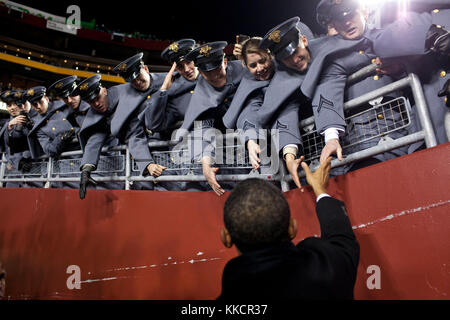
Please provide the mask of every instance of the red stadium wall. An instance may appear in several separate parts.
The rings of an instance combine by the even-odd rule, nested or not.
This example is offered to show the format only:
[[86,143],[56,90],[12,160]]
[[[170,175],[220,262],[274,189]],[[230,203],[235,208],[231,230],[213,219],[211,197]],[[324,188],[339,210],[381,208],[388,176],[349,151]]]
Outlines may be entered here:
[[[227,261],[236,255],[236,250],[222,247],[219,235],[222,225],[222,207],[227,196],[219,198],[212,193],[132,191],[89,191],[86,200],[79,200],[77,190],[0,189],[0,260],[7,272],[7,298],[14,299],[215,299],[220,293],[222,270]],[[450,143],[351,173],[330,181],[329,193],[345,201],[350,219],[361,246],[361,256],[355,292],[356,299],[450,299],[450,243],[449,239],[450,219]],[[308,187],[304,193],[297,189],[286,194],[294,216],[299,222],[299,233],[295,243],[306,237],[321,234],[314,210],[314,196]],[[71,274],[65,273],[69,265],[78,265],[81,271],[81,289],[68,290],[66,283]],[[379,266],[380,288],[368,288],[375,276],[370,266]]]

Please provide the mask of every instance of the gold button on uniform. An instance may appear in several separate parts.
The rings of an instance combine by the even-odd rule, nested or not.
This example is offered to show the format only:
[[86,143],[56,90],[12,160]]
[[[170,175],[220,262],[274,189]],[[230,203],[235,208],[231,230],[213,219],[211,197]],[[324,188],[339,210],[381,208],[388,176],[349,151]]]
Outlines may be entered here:
[[62,121],[66,121],[66,118],[63,118]]
[[442,26],[440,25],[436,25],[437,28],[442,28]]
[[376,81],[377,80],[379,80],[379,76],[377,75],[376,75],[372,78]]
[[376,63],[376,59],[375,58],[371,60],[371,63],[374,64]]
[[379,120],[383,120],[384,118],[383,114],[378,114],[377,117]]
[[56,113],[59,113],[59,110],[56,110]]
[[362,50],[359,51],[360,54],[364,54],[364,51]]
[[441,77],[445,77],[446,75],[446,71],[441,71],[440,74]]
[[194,90],[191,90],[190,93],[193,94],[194,92]]
[[54,127],[53,126],[52,131],[55,131],[57,129]]
[[147,99],[150,99],[151,97],[151,95],[149,95],[148,94]]
[[440,11],[438,9],[434,9],[433,12],[434,13],[438,13]]

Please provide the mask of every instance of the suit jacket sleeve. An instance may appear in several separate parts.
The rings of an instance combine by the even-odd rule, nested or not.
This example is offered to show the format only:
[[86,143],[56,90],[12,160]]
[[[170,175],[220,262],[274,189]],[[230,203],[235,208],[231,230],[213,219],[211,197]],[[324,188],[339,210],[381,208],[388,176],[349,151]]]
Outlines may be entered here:
[[335,249],[338,254],[355,268],[355,273],[359,258],[359,245],[354,234],[351,224],[347,215],[344,203],[331,197],[323,197],[316,205],[316,210],[320,225],[321,231],[321,239],[325,240]]

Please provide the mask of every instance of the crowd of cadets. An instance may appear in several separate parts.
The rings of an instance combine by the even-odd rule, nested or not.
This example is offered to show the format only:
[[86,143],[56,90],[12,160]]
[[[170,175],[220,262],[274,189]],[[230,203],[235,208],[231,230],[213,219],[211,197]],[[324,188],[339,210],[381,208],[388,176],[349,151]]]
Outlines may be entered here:
[[[307,26],[294,17],[274,27],[263,37],[252,37],[235,45],[234,54],[240,59],[228,62],[224,57],[225,42],[213,42],[197,46],[194,40],[184,39],[173,43],[160,54],[172,67],[168,73],[152,73],[144,63],[142,53],[129,58],[115,67],[114,71],[125,79],[127,83],[106,88],[101,85],[101,75],[95,75],[80,82],[75,75],[58,80],[48,88],[40,86],[24,90],[9,90],[2,92],[1,98],[6,104],[11,117],[1,127],[1,146],[7,155],[9,168],[25,171],[29,170],[31,161],[44,155],[55,157],[66,151],[83,149],[80,183],[75,186],[80,188],[80,198],[85,197],[87,187],[122,188],[120,183],[98,184],[90,177],[97,167],[102,147],[126,144],[142,176],[160,177],[167,168],[153,159],[147,143],[153,140],[169,140],[175,123],[183,122],[174,139],[181,139],[194,130],[200,130],[206,145],[212,138],[206,133],[209,128],[217,130],[238,129],[248,151],[250,162],[255,170],[260,166],[261,140],[269,138],[258,129],[275,129],[279,132],[276,146],[294,182],[299,186],[298,170],[303,157],[303,148],[298,121],[314,115],[316,130],[324,137],[325,143],[320,160],[325,161],[329,155],[336,155],[340,161],[343,156],[341,141],[344,134],[357,136],[367,122],[372,123],[394,121],[398,116],[395,110],[389,115],[374,115],[374,119],[353,118],[351,127],[346,124],[343,106],[345,101],[382,87],[411,72],[418,74],[422,83],[438,143],[447,142],[444,125],[444,118],[449,106],[449,26],[450,18],[447,1],[442,1],[441,10],[417,13],[411,12],[381,29],[368,29],[367,24],[367,13],[357,0],[322,0],[316,8],[318,22],[330,30],[328,35],[316,39]],[[199,155],[194,155],[202,164],[202,172],[208,183],[163,183],[143,182],[134,184],[134,188],[161,190],[212,190],[220,195],[233,186],[219,183],[215,177],[219,169],[214,167],[214,152],[204,147]],[[413,152],[422,146],[414,145],[383,153],[358,163],[344,166],[339,169],[342,173]],[[377,75],[367,77],[356,83],[347,85],[347,77],[363,67],[375,62],[380,65]],[[418,122],[405,129],[388,134],[394,139],[408,134],[419,126]],[[354,152],[377,145],[378,138],[350,150]],[[388,96],[380,97],[378,103],[397,97],[400,93],[394,92]],[[369,103],[357,109],[359,112],[372,107]],[[30,184],[8,183],[11,188]]]

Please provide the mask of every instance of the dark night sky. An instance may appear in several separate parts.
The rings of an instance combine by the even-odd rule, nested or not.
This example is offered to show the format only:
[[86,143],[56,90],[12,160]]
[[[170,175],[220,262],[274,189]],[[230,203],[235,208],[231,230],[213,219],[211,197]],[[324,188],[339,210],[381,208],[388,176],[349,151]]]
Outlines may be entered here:
[[233,42],[237,33],[263,36],[268,30],[277,24],[293,16],[298,16],[317,34],[324,33],[315,21],[315,7],[319,0],[231,0],[218,1],[214,0],[206,1],[202,0],[181,2],[168,0],[126,1],[122,2],[87,0],[62,0],[57,2],[43,1],[15,0],[19,3],[54,14],[67,17],[66,8],[71,4],[78,4],[81,9],[81,17],[83,21],[89,21],[95,17],[97,24],[104,24],[109,29],[119,29],[123,32],[139,31],[143,33],[156,35],[158,38],[175,40],[183,38],[193,38],[197,40],[212,41],[224,40],[229,42]]

